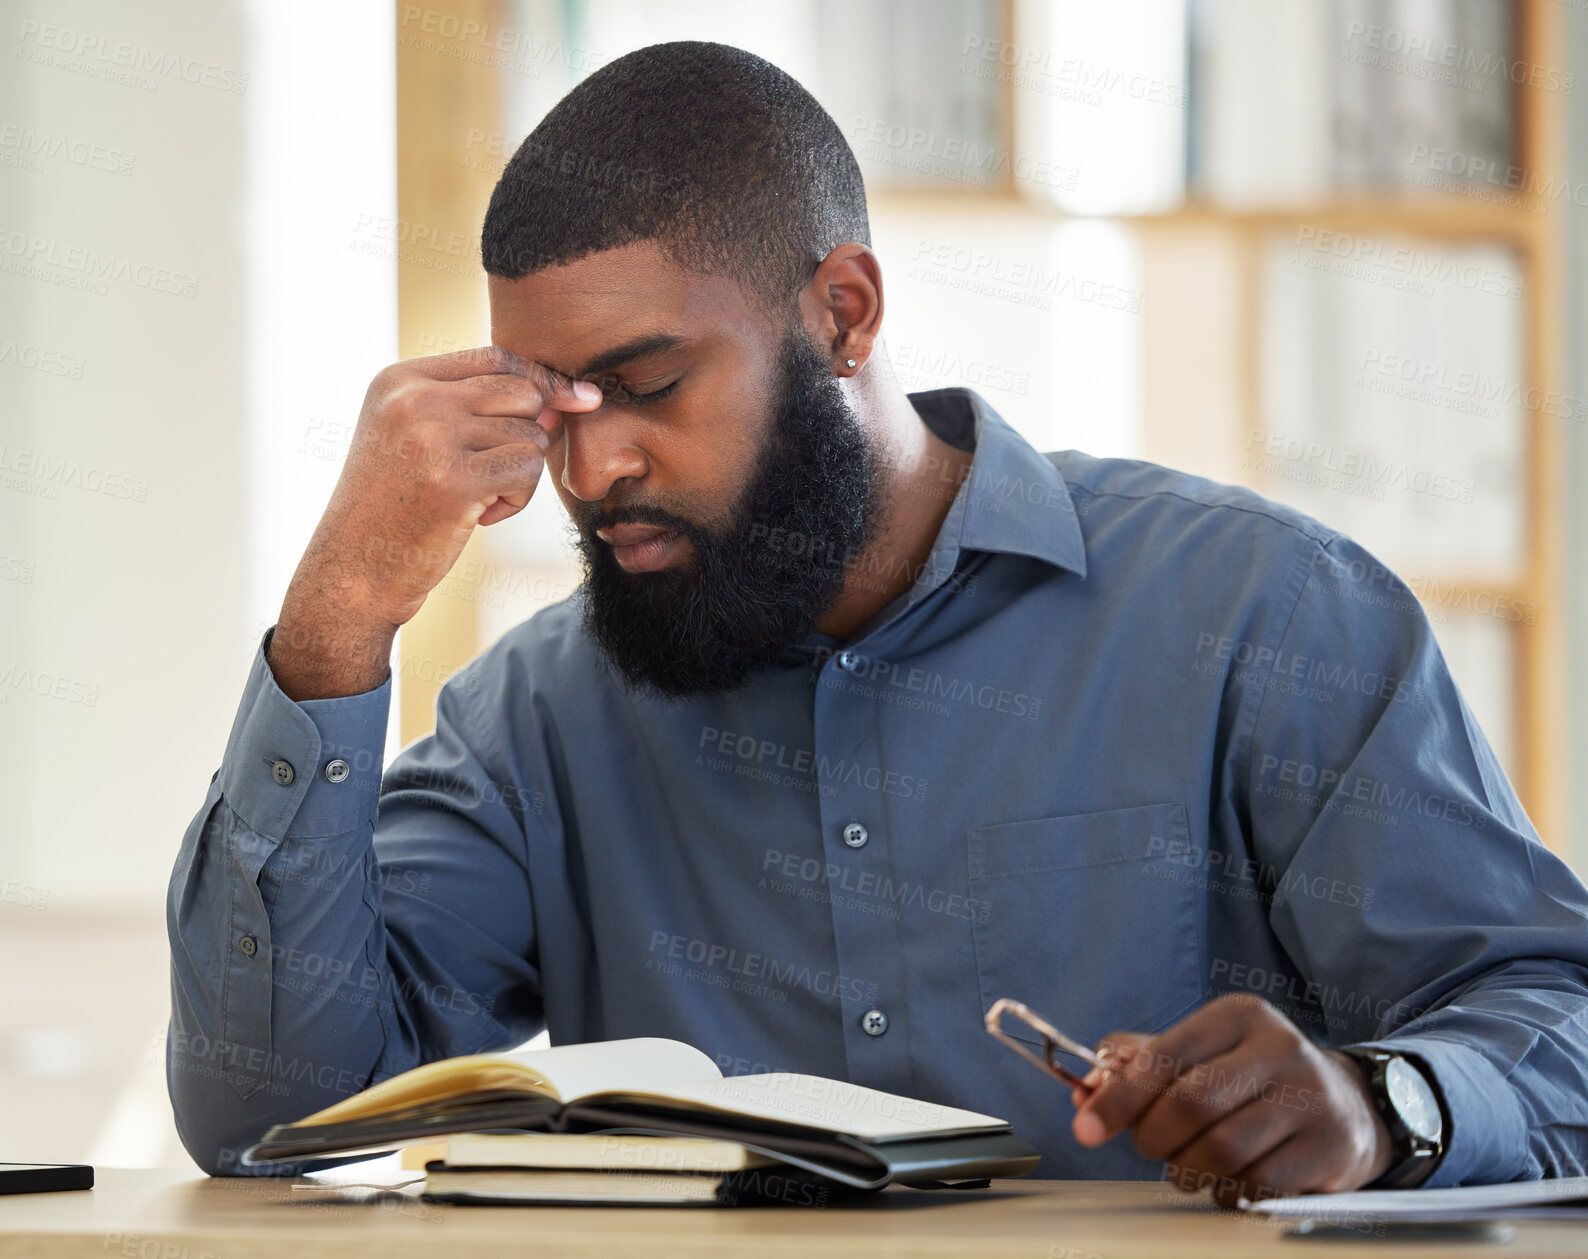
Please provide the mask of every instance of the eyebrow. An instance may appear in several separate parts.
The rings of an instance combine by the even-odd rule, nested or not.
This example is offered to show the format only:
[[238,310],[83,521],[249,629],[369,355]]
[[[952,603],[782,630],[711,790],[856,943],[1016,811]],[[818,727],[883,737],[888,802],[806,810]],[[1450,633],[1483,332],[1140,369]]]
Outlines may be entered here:
[[599,354],[586,363],[580,372],[574,374],[575,379],[591,376],[614,369],[634,359],[664,352],[686,344],[687,338],[667,333],[653,333],[639,336]]

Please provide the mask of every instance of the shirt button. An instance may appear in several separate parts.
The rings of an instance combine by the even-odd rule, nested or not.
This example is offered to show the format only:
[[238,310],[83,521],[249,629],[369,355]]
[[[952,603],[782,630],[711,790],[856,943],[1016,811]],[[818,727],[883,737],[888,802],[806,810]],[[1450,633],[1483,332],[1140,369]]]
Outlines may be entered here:
[[861,1016],[861,1027],[869,1035],[875,1037],[880,1036],[887,1030],[888,1022],[887,1016],[879,1009],[871,1009]]
[[257,943],[254,937],[245,934],[239,941],[239,946],[244,954],[248,956],[254,956],[257,950]]
[[339,758],[329,761],[324,768],[324,776],[327,781],[334,784],[343,782],[349,775],[349,766],[345,760]]
[[845,827],[843,833],[844,842],[852,848],[859,848],[865,845],[869,837],[867,829],[861,824],[857,822],[852,822]]
[[292,766],[284,760],[278,760],[273,763],[272,768],[273,777],[280,785],[289,786],[294,780],[295,774]]
[[846,671],[855,671],[861,665],[861,657],[855,652],[851,650],[843,650],[837,657],[837,662],[840,668]]

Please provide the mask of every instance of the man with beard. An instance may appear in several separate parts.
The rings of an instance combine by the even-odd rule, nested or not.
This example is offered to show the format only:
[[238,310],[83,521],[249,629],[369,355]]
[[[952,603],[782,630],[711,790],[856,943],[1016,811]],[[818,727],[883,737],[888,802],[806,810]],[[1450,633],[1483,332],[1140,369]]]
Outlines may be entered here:
[[[880,530],[885,470],[834,380],[829,363],[801,327],[790,331],[781,352],[777,412],[750,479],[722,530],[713,530],[655,506],[615,506],[604,512],[571,500],[586,577],[585,625],[627,684],[676,697],[741,686],[753,669],[771,665],[832,606],[843,588],[846,571]],[[628,575],[601,533],[618,525],[617,515],[627,523],[663,529],[688,541],[692,561]],[[775,530],[801,543],[773,549],[768,544]]]
[[[903,394],[881,357],[882,284],[855,159],[834,123],[788,75],[736,49],[688,42],[647,48],[602,67],[558,104],[520,147],[493,194],[482,237],[494,345],[388,367],[371,386],[343,475],[255,661],[219,773],[183,841],[169,892],[174,994],[167,1074],[183,1140],[206,1171],[238,1174],[237,1153],[263,1132],[425,1060],[516,1045],[545,1027],[556,1044],[658,1034],[699,1045],[728,1072],[802,1071],[1007,1117],[1045,1152],[1039,1175],[1213,1182],[1221,1195],[1490,1181],[1582,1171],[1588,1163],[1588,893],[1538,839],[1450,676],[1425,619],[1390,573],[1338,532],[1255,495],[1141,463],[1037,452],[968,389]],[[575,596],[514,629],[442,688],[435,729],[380,772],[393,637],[449,570],[471,531],[521,511],[544,470],[575,525],[587,579]],[[1110,1057],[1069,1097],[984,1036],[981,1013],[1003,995],[1022,999]]]

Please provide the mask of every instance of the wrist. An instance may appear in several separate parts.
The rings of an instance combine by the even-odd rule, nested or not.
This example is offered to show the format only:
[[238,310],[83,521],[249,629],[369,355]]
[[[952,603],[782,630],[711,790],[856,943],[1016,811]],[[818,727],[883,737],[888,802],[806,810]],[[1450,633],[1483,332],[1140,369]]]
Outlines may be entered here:
[[361,694],[379,687],[390,673],[390,657],[397,627],[355,618],[317,616],[310,620],[299,619],[285,609],[271,632],[265,657],[280,690],[295,702]]
[[[1363,1182],[1363,1187],[1378,1189],[1411,1189],[1427,1182],[1443,1158],[1450,1123],[1438,1085],[1426,1068],[1408,1056],[1378,1048],[1348,1046],[1337,1052],[1352,1062],[1368,1106],[1389,1138],[1390,1160],[1387,1168],[1379,1166],[1374,1176]],[[1386,1143],[1376,1136],[1375,1145]]]
[[1400,1146],[1374,1099],[1368,1066],[1352,1055],[1331,1049],[1326,1051],[1337,1063],[1351,1083],[1354,1093],[1354,1104],[1359,1120],[1367,1125],[1371,1133],[1367,1155],[1359,1171],[1355,1188],[1362,1188],[1377,1181],[1399,1161]]

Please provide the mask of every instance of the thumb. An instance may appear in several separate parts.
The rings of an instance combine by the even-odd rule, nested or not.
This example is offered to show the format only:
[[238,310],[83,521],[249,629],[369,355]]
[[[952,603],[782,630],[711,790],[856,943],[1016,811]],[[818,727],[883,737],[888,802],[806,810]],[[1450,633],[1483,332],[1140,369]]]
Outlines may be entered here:
[[[1146,1034],[1130,1032],[1114,1032],[1106,1036],[1099,1042],[1096,1052],[1104,1070],[1128,1063],[1140,1049],[1152,1038]],[[1101,1082],[1101,1071],[1095,1067],[1086,1077],[1088,1083],[1094,1085]]]

